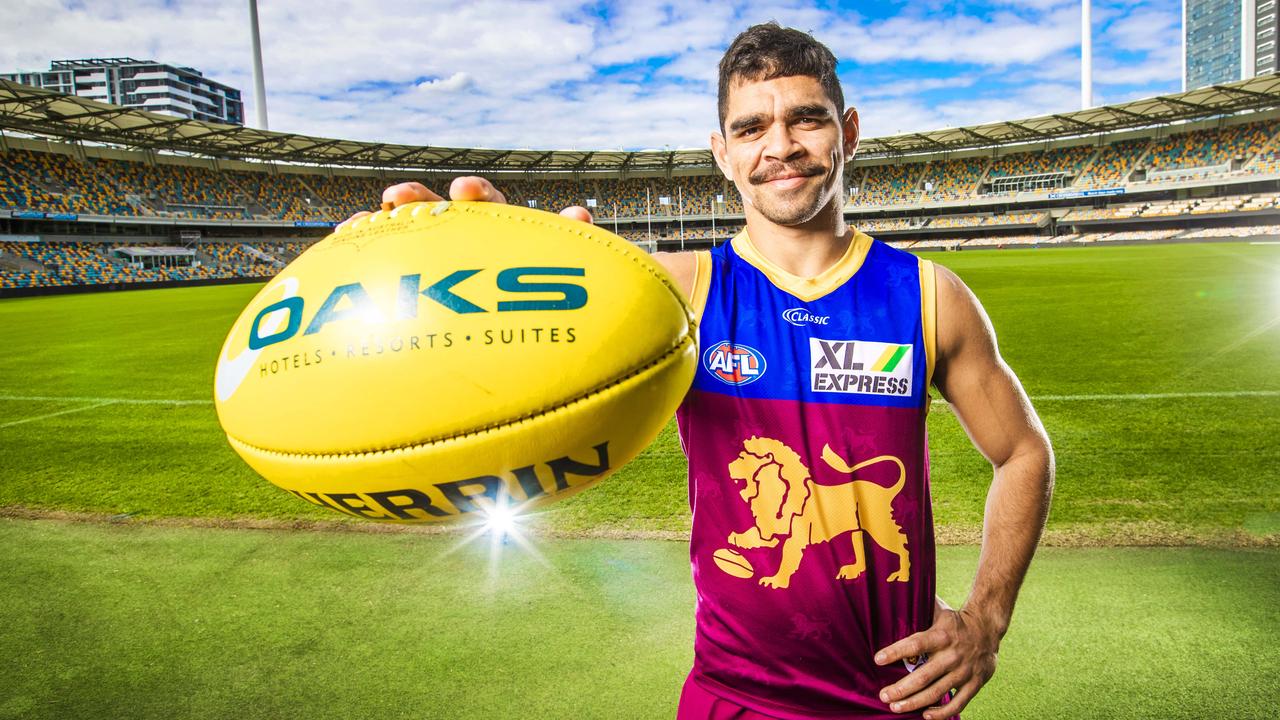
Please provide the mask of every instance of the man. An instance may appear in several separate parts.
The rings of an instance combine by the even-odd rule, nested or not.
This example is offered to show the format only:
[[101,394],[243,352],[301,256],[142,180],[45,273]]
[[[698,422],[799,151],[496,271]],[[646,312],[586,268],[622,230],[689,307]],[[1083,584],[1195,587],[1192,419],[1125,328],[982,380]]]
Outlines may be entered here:
[[[999,355],[992,327],[978,300],[952,272],[860,234],[843,221],[843,169],[858,147],[858,115],[845,105],[831,52],[807,34],[772,24],[753,26],[735,40],[720,63],[719,108],[721,131],[710,136],[715,161],[743,196],[747,229],[711,252],[657,253],[654,257],[674,275],[700,316],[701,367],[677,417],[690,468],[691,558],[698,599],[694,666],[682,693],[678,718],[953,718],[994,674],[997,651],[1047,515],[1053,480],[1053,455],[1047,436],[1016,377]],[[957,611],[935,598],[934,553],[925,422],[932,383],[947,401],[975,445],[993,464],[979,568],[967,602]],[[500,192],[481,178],[458,178],[450,189],[452,199],[505,201]],[[440,198],[415,182],[387,188],[383,206]],[[590,222],[584,208],[567,208],[563,214]]]

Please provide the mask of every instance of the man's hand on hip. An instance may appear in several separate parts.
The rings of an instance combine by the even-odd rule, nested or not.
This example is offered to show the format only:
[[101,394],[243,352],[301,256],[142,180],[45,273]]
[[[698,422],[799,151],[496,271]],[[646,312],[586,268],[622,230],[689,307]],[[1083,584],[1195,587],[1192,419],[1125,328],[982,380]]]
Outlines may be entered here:
[[[906,712],[932,706],[923,716],[928,720],[944,720],[958,714],[994,674],[1001,634],[995,625],[968,608],[956,611],[938,599],[933,624],[929,629],[906,637],[878,652],[875,659],[877,665],[885,665],[915,656],[928,654],[928,660],[904,678],[881,691],[880,697],[895,712]],[[944,694],[954,689],[955,693],[947,704],[938,708],[937,704]]]

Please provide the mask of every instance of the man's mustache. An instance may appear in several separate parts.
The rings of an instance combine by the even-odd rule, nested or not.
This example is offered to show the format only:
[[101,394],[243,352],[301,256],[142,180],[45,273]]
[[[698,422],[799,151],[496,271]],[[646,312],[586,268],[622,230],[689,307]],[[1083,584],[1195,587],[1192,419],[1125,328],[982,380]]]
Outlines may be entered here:
[[761,184],[787,176],[816,176],[826,172],[826,168],[819,163],[809,162],[800,164],[771,166],[748,176],[748,180],[753,184]]

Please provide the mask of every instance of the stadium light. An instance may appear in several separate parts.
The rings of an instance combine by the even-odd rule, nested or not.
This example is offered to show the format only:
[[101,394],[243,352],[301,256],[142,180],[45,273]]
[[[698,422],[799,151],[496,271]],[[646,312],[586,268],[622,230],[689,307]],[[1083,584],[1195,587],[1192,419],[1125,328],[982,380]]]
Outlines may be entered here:
[[268,124],[265,86],[257,4],[256,0],[250,0],[249,3],[254,76],[256,113],[259,129],[265,131],[269,129]]
[[679,201],[679,220],[680,242],[681,251],[685,250],[684,245],[685,238],[684,231],[683,204],[683,187],[678,185]]
[[1081,109],[1086,110],[1093,106],[1092,93],[1092,52],[1091,29],[1091,0],[1082,0],[1081,53]]
[[716,209],[723,204],[724,200],[723,194],[716,194],[712,206],[712,239],[713,247],[715,247],[717,238],[716,223]]
[[650,242],[650,247],[656,248],[656,244],[653,244],[652,235],[652,212],[651,195],[649,186],[646,183],[646,208],[647,230],[647,235],[646,239],[649,244]]

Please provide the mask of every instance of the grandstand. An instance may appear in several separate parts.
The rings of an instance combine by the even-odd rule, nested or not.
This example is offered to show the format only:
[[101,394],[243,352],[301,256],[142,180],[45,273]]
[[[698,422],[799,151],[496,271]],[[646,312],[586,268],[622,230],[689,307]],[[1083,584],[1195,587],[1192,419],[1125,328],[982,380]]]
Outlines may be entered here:
[[[483,174],[494,180],[512,203],[549,210],[575,204],[592,207],[598,223],[651,250],[706,247],[723,242],[744,227],[742,199],[704,150],[645,152],[516,151],[401,146],[307,137],[158,116],[0,81],[0,293],[11,294],[162,283],[231,282],[270,277],[343,218],[374,205],[385,185],[413,178],[441,190],[457,174]],[[897,246],[915,250],[1142,242],[1173,242],[1275,236],[1280,217],[1280,76],[1270,75],[1230,84],[1068,114],[864,140],[860,154],[846,169],[846,216],[851,224]]]

